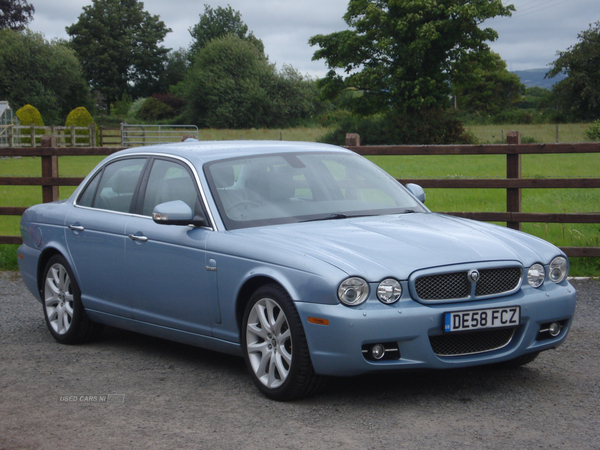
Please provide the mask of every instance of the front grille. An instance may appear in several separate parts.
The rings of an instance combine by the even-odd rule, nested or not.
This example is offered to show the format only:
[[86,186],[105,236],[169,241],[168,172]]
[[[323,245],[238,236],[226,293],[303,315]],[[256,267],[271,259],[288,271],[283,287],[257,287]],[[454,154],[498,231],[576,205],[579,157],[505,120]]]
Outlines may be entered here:
[[511,267],[507,268],[495,269],[480,270],[480,279],[477,283],[475,296],[479,297],[480,296],[486,296],[511,291],[517,287],[521,279],[521,269],[517,267]]
[[426,276],[418,278],[415,283],[417,294],[421,299],[426,300],[453,299],[469,298],[471,287],[467,277],[467,272],[457,272],[438,275]]
[[447,334],[434,336],[430,336],[430,342],[434,353],[438,356],[456,356],[473,354],[486,352],[499,349],[508,345],[511,341],[516,329],[514,328],[502,329],[484,330],[455,334]]
[[[417,278],[414,285],[418,298],[422,300],[446,300],[467,299],[471,297],[472,284],[468,279],[468,270],[456,272],[423,276]],[[512,291],[518,288],[521,281],[521,268],[517,267],[504,267],[506,268],[483,269],[479,271],[480,277],[475,286],[475,297],[482,297],[507,293]]]

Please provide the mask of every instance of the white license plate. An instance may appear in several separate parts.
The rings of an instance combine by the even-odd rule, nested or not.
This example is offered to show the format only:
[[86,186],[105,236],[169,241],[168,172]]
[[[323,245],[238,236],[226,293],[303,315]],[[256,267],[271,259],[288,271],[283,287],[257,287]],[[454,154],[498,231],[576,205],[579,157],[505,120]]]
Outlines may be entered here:
[[445,313],[444,318],[444,331],[448,332],[472,330],[516,326],[520,323],[520,306],[511,306],[513,307],[496,308]]

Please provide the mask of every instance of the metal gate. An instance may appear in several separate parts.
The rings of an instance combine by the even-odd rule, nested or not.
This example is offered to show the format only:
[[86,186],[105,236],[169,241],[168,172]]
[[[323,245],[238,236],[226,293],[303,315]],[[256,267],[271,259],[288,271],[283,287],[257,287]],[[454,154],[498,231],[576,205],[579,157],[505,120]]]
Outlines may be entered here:
[[186,138],[198,138],[198,127],[191,125],[133,125],[121,123],[121,146],[125,147],[151,145],[174,142],[180,142]]

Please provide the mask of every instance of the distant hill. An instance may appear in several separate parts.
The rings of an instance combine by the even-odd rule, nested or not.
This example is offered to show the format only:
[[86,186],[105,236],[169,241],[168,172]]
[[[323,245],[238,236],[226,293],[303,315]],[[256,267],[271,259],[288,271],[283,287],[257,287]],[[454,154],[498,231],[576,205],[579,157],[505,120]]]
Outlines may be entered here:
[[542,88],[551,89],[554,84],[561,80],[565,78],[565,75],[560,74],[552,78],[545,78],[545,74],[549,71],[549,68],[538,68],[540,69],[521,70],[513,71],[512,73],[516,74],[520,79],[523,84],[527,87],[532,87],[537,86]]

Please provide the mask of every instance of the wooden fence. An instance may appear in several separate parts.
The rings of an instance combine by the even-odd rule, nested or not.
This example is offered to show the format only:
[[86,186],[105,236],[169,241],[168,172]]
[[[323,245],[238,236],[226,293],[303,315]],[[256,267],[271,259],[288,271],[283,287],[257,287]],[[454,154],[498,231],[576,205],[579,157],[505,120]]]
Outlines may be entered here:
[[[579,144],[522,144],[462,145],[436,146],[371,146],[349,145],[348,148],[362,155],[506,155],[506,178],[498,179],[483,179],[479,178],[465,179],[400,179],[401,184],[416,183],[425,188],[438,188],[459,189],[463,188],[504,189],[507,193],[507,204],[505,212],[447,212],[447,214],[484,221],[506,222],[509,227],[519,229],[521,223],[529,222],[546,223],[600,223],[600,212],[592,213],[525,213],[521,211],[521,189],[547,188],[551,189],[570,188],[600,188],[600,178],[521,178],[521,154],[600,153],[600,143],[581,143]],[[84,178],[63,178],[58,176],[58,156],[77,155],[109,155],[121,149],[103,147],[77,148],[39,147],[34,149],[28,148],[0,148],[0,156],[41,156],[42,177],[0,177],[0,185],[42,186],[43,202],[58,200],[58,186],[78,186]],[[563,247],[562,249],[569,257],[600,257],[600,247]],[[21,215],[26,208],[21,207],[0,207],[0,215]],[[0,236],[0,244],[21,244],[21,238],[17,236]]]
[[96,130],[93,123],[88,127],[64,126],[35,126],[34,124],[28,125],[11,125],[3,126],[3,132],[4,140],[8,148],[19,147],[40,147],[43,135],[53,136],[56,146],[63,147],[96,147]]

